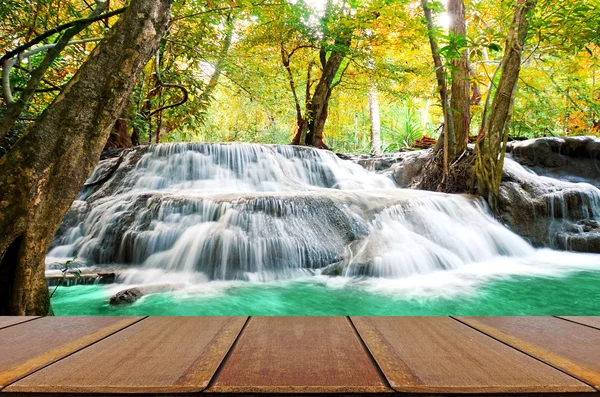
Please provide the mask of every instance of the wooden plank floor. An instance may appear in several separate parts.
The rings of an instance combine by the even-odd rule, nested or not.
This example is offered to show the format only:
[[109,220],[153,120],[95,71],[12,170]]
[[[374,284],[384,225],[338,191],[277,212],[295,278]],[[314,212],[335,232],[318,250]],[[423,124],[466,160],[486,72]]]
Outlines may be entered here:
[[23,316],[21,317],[0,317],[0,329],[12,326],[21,323],[33,320],[34,319],[39,318],[35,316]]
[[[244,325],[246,318],[232,317],[184,317],[180,318],[155,317],[145,319],[124,330],[35,373],[9,386],[6,391],[41,392],[48,390],[55,392],[72,393],[89,391],[125,393],[198,392],[205,388]],[[82,372],[81,368],[90,368]]]
[[600,389],[600,331],[596,329],[563,319],[550,317],[466,317],[459,320],[480,331],[565,372],[595,387]]
[[517,396],[600,396],[600,329],[596,328],[598,318],[508,317],[206,317],[63,317],[19,318],[0,317],[0,394],[9,397],[104,395],[177,395],[206,393],[223,397],[227,395],[286,394],[322,394],[383,395],[409,393],[415,395],[446,396],[465,394],[491,397],[506,394]]
[[350,393],[363,392],[385,392],[389,390],[348,319],[344,317],[259,317],[250,319],[247,327],[209,390],[211,392],[245,392],[249,393],[272,392],[346,392]]
[[122,317],[46,317],[16,324],[0,330],[0,388],[30,373],[69,355],[98,341],[140,320],[142,318]]
[[479,393],[556,392],[591,391],[589,386],[549,366],[450,318],[442,317],[372,317],[352,319],[362,337],[393,388],[398,392],[427,393],[451,392],[462,393]]
[[565,317],[560,317],[560,318],[580,324],[586,325],[593,328],[600,329],[600,317],[577,317],[563,316]]

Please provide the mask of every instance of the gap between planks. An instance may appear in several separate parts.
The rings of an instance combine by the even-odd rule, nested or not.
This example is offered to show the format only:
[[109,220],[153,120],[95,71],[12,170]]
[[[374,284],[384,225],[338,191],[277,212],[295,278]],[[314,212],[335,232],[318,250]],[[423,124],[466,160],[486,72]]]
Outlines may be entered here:
[[[546,365],[553,368],[558,371],[589,386],[597,392],[600,392],[598,386],[587,380],[562,368],[551,361],[538,356],[516,345],[514,345],[494,335],[490,332],[480,329],[475,326],[468,323],[457,316],[449,316],[454,320],[480,333],[501,343]],[[566,319],[556,316],[555,315],[547,318],[554,318],[574,324],[578,326],[598,330],[597,328]],[[522,340],[518,337],[509,334],[510,337],[519,340],[528,345],[529,345],[529,342]],[[563,357],[559,354],[555,355],[558,357]],[[499,329],[498,332],[503,333]],[[555,353],[550,352],[551,354],[555,354]]]

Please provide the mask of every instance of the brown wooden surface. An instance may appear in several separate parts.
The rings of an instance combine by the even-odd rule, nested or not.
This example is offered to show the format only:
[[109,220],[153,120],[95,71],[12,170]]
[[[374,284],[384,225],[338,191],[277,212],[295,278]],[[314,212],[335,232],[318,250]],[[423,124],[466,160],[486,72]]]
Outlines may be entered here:
[[153,317],[147,318],[132,326],[25,378],[6,388],[6,392],[101,393],[126,393],[197,392],[205,388],[245,323],[247,317]]
[[5,328],[0,330],[0,389],[23,376],[68,355],[93,343],[138,321],[141,317],[46,317]]
[[207,392],[287,393],[294,392],[338,392],[391,392],[350,323],[347,317],[252,317],[247,325]]
[[34,319],[39,318],[38,316],[0,316],[0,329],[8,327],[25,322],[30,321]]
[[[600,317],[578,317],[566,316],[562,316],[558,318],[560,318],[569,321],[581,324],[598,329],[600,330]],[[600,301],[598,304],[600,305]]]
[[539,359],[578,378],[600,390],[600,330],[561,319],[552,317],[461,317],[460,320],[484,333]]
[[428,393],[483,393],[578,392],[594,391],[591,387],[549,366],[448,317],[351,317],[354,324],[392,387],[399,392]]

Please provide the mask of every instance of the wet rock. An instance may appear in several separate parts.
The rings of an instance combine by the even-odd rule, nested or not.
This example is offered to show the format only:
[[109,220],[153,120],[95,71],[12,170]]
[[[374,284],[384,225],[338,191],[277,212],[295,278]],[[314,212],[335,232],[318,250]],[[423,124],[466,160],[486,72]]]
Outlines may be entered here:
[[429,149],[425,150],[404,151],[395,153],[387,153],[381,156],[363,155],[345,155],[345,159],[352,161],[371,171],[377,172],[392,178],[399,187],[406,188],[414,188],[425,166],[433,157],[433,150]]
[[118,293],[111,297],[109,301],[110,305],[116,306],[134,303],[136,301],[141,298],[145,294],[138,288],[133,288],[122,291],[118,292]]
[[499,217],[516,233],[524,237],[535,245],[575,251],[600,253],[600,189],[586,183],[574,183],[537,175],[510,159],[507,158],[499,196]]
[[517,142],[509,142],[507,150],[515,161],[529,168],[540,175],[552,177],[560,180],[572,182],[587,182],[600,188],[600,138],[588,136],[580,137],[563,137],[541,138]]
[[[536,246],[542,246],[575,251],[600,253],[600,230],[597,226],[600,220],[600,139],[593,137],[568,137],[564,138],[544,138],[510,142],[507,148],[509,154],[506,160],[500,192],[498,216],[504,224]],[[416,188],[422,179],[425,166],[431,159],[433,154],[431,150],[398,153],[391,156],[395,162],[380,172],[392,176],[400,188]],[[356,162],[363,165],[370,163],[352,158]],[[335,266],[329,271],[335,271]]]
[[117,273],[98,273],[97,283],[102,284],[110,284],[114,283],[117,277]]
[[131,304],[135,302],[144,296],[152,294],[168,292],[183,288],[185,286],[178,284],[166,284],[162,285],[151,285],[129,288],[119,292],[112,296],[109,300],[110,305],[117,306]]
[[408,188],[414,188],[418,182],[426,165],[433,159],[433,149],[424,150],[404,153],[400,160],[392,166],[391,171],[394,179],[398,186]]
[[386,153],[381,155],[361,154],[353,154],[337,155],[342,159],[351,161],[356,163],[368,170],[378,172],[387,171],[397,163],[402,162],[404,158],[412,153],[416,153],[421,151],[404,150],[396,153]]

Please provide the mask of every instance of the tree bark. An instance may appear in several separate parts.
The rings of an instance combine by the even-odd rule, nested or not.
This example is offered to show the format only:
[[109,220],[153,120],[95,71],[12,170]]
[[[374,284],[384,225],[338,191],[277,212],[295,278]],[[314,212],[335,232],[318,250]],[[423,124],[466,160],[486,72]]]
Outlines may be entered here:
[[[350,43],[350,39],[337,39],[334,48],[326,60],[326,49],[321,49],[320,56],[323,70],[311,99],[307,107],[307,111],[304,119],[304,123],[299,123],[299,127],[291,144],[298,144],[326,149],[329,147],[324,143],[323,133],[325,124],[328,114],[328,106],[332,91],[339,81],[334,84],[334,80],[339,71],[346,54],[345,50],[349,49]],[[306,129],[306,133],[302,134],[304,129]]]
[[369,91],[369,110],[371,126],[370,130],[371,140],[371,153],[374,155],[381,155],[380,128],[380,120],[379,105],[377,95],[377,89],[373,84]]
[[435,27],[431,10],[429,9],[428,0],[420,0],[427,23],[430,45],[434,62],[437,83],[442,105],[444,117],[444,128],[442,134],[434,150],[437,152],[442,149],[444,150],[444,175],[448,175],[448,166],[450,161],[455,158],[456,150],[456,143],[453,119],[450,106],[448,94],[448,90],[445,73],[445,69],[439,51],[439,47],[435,38]]
[[45,110],[37,121],[0,161],[0,273],[3,285],[0,291],[0,314],[23,315],[43,315],[49,312],[48,289],[45,280],[45,255],[53,235],[76,195],[96,164],[114,123],[126,104],[137,76],[155,51],[168,23],[172,0],[132,0],[130,6],[53,103]]
[[[456,138],[456,156],[461,155],[466,149],[469,141],[471,112],[470,111],[471,100],[470,95],[470,76],[469,53],[468,49],[464,49],[461,53],[460,59],[453,60],[452,81],[450,106],[452,111],[454,129]],[[463,0],[448,0],[448,12],[451,20],[450,31],[454,33],[455,38],[466,38],[467,32],[465,13],[465,6]]]
[[214,71],[204,91],[200,96],[200,101],[206,103],[210,101],[215,90],[218,84],[219,79],[223,71],[228,53],[232,43],[234,28],[234,18],[230,15],[227,16],[225,36],[218,60],[214,66]]
[[[34,94],[45,73],[54,61],[67,46],[72,38],[88,26],[92,22],[83,22],[66,30],[53,46],[49,48],[47,53],[40,65],[32,72],[26,87],[21,94],[18,100],[13,101],[10,95],[6,95],[6,87],[5,92],[6,100],[8,103],[6,111],[0,121],[0,145],[14,124],[18,119],[29,101]],[[108,0],[96,0],[96,7],[86,19],[91,20],[98,16],[108,5]],[[10,71],[10,61],[6,60],[3,65],[3,72],[6,76]]]
[[481,134],[483,138],[479,141],[475,171],[480,193],[488,198],[488,202],[493,209],[497,209],[497,200],[502,174],[510,123],[521,65],[523,47],[526,40],[529,28],[531,14],[537,4],[537,0],[518,0],[511,27],[507,39],[505,53],[500,65],[501,71],[500,80]]
[[119,118],[115,122],[113,128],[105,145],[103,150],[106,150],[122,148],[129,148],[133,146],[131,137],[130,137],[128,132],[129,126],[129,111],[126,107]]

